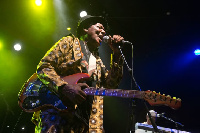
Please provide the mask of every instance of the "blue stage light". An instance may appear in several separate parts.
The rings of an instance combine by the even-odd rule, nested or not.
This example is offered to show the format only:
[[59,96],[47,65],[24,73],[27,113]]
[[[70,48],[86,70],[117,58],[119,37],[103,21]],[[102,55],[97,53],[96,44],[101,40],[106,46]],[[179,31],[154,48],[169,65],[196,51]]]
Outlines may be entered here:
[[200,55],[200,49],[197,49],[194,51],[195,55]]

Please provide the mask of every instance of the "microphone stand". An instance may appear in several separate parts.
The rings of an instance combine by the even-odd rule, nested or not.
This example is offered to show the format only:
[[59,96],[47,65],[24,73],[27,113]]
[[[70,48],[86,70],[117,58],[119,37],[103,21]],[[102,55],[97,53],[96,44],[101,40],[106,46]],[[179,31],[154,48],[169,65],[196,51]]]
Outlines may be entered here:
[[168,117],[164,116],[164,114],[163,114],[161,115],[160,116],[160,117],[165,118],[165,119],[174,123],[176,127],[178,133],[179,133],[178,125],[180,125],[182,128],[184,125],[180,123],[175,121],[172,119]]
[[[119,49],[122,57],[127,67],[128,71],[131,76],[132,80],[136,86],[135,86],[138,90],[142,91],[141,90],[135,79],[133,75],[133,69],[130,68],[127,62],[125,57],[124,56],[122,51],[121,46],[118,46]],[[147,105],[146,106],[146,101],[145,103],[144,99],[142,100],[144,104],[147,111],[147,113],[151,122],[152,125],[155,132],[158,133],[159,131],[156,124],[155,123],[155,122],[152,118]],[[130,133],[133,132],[135,132],[135,123],[133,121],[133,114],[131,114],[131,120],[130,118],[131,122],[130,123],[131,127],[129,127],[130,131]],[[133,99],[131,99],[132,103],[131,101],[132,109],[131,113],[133,113],[134,102]],[[132,46],[132,61],[133,59],[133,44]],[[133,68],[133,64],[132,62],[132,66]]]

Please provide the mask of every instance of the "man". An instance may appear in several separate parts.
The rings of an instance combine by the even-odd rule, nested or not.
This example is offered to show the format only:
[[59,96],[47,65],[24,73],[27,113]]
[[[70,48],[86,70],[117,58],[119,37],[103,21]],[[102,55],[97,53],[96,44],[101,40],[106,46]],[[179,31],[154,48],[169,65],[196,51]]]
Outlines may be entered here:
[[[92,16],[89,15],[82,18],[79,22],[77,30],[77,39],[74,35],[70,35],[59,40],[45,55],[42,59],[37,67],[37,77],[45,86],[41,87],[37,91],[42,92],[41,90],[49,90],[51,95],[47,95],[51,98],[54,94],[67,106],[68,110],[73,110],[68,112],[58,110],[54,108],[49,108],[49,106],[44,106],[40,108],[34,114],[32,120],[36,125],[36,129],[35,132],[75,132],[79,133],[84,132],[89,132],[93,133],[100,132],[104,132],[103,125],[103,96],[89,96],[82,90],[90,86],[99,88],[103,87],[111,89],[112,88],[117,88],[122,77],[122,72],[123,60],[120,55],[120,52],[116,44],[121,42],[124,38],[118,35],[109,36],[108,44],[113,51],[111,63],[111,71],[106,70],[106,69],[98,55],[98,48],[101,44],[103,37],[106,33],[104,26],[107,26],[106,21],[102,17]],[[63,81],[63,77],[72,75],[78,73],[87,73],[90,77],[89,83],[83,83],[71,84],[64,80]]]

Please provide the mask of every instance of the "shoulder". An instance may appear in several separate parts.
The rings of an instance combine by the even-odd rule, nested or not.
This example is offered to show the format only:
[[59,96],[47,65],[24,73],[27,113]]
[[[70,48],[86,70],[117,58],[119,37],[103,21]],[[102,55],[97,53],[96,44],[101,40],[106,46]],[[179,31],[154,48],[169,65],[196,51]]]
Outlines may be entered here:
[[72,42],[76,39],[79,39],[77,38],[73,35],[68,35],[66,36],[61,38],[58,42]]
[[76,36],[72,34],[68,34],[68,35],[62,38],[61,39],[61,40],[65,40],[72,41],[79,40]]
[[64,47],[65,49],[66,45],[68,47],[72,46],[71,47],[77,42],[79,42],[79,39],[73,35],[71,34],[69,35],[68,35],[64,37],[62,37],[58,42],[57,41],[55,45],[62,47],[60,48]]

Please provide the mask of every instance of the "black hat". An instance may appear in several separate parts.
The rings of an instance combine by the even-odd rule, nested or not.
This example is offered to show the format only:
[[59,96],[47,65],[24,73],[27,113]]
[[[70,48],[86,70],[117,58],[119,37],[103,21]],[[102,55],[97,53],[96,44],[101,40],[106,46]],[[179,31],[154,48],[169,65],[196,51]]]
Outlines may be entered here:
[[86,28],[86,29],[90,27],[90,26],[94,24],[99,23],[103,24],[104,28],[107,29],[107,23],[105,19],[101,16],[95,16],[87,15],[83,17],[79,20],[77,29],[76,33],[77,31],[77,37],[80,38],[81,34],[82,33],[84,28]]

